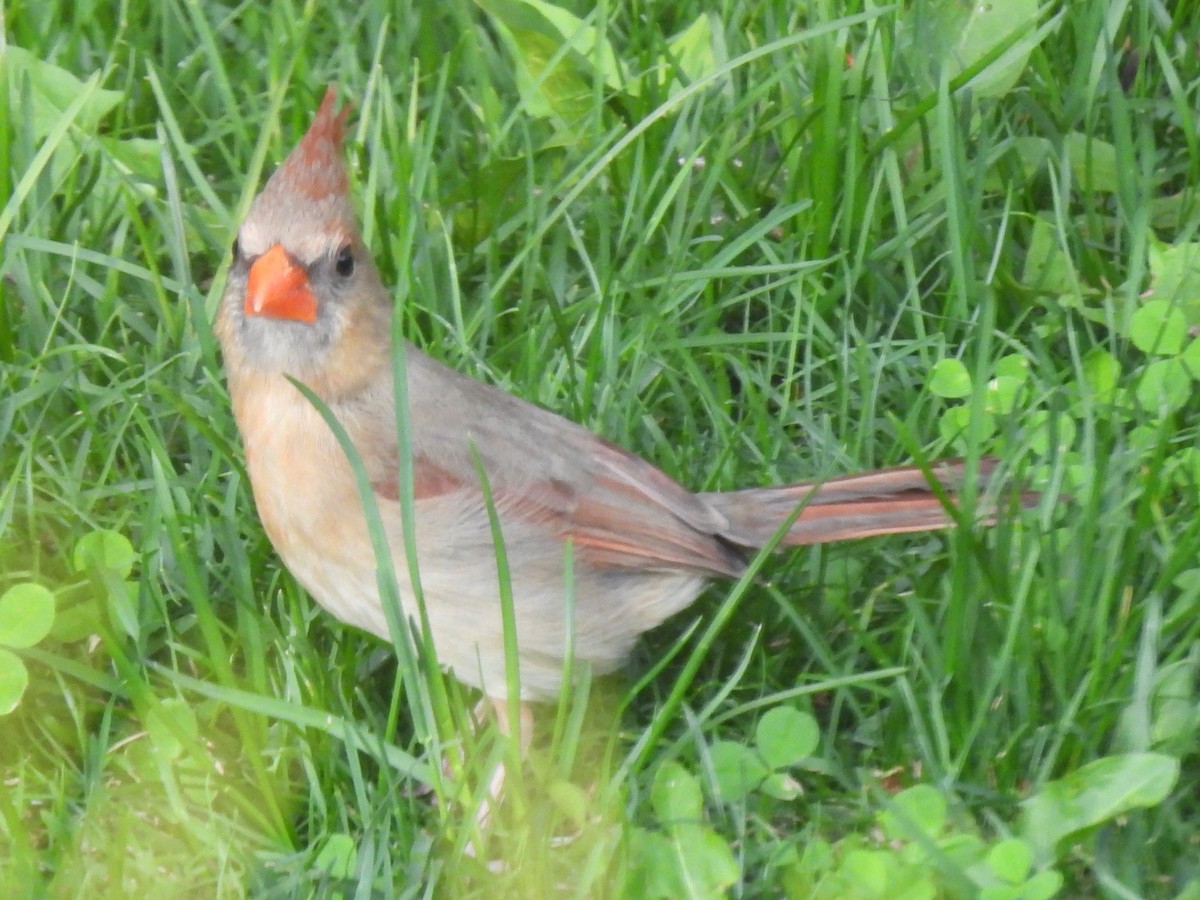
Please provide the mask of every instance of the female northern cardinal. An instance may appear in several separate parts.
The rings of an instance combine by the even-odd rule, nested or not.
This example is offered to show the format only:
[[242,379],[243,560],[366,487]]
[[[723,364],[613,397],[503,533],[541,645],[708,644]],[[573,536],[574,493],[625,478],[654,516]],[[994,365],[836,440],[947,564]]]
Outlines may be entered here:
[[[920,469],[906,467],[804,484],[695,495],[637,456],[542,408],[457,373],[408,345],[405,356],[414,471],[415,547],[432,635],[440,662],[493,699],[506,697],[505,657],[495,543],[477,463],[485,469],[507,556],[515,614],[522,700],[554,698],[563,678],[568,593],[574,598],[573,647],[576,658],[601,674],[619,666],[639,635],[690,604],[710,577],[740,575],[752,554],[803,504],[782,545],[791,546],[945,527],[953,522]],[[304,383],[330,408],[357,448],[372,484],[399,578],[404,614],[416,616],[401,530],[398,449],[390,336],[394,304],[358,234],[341,150],[347,109],[337,114],[331,86],[304,138],[269,180],[239,231],[216,326],[259,516],[273,544],[290,571],[321,605],[340,619],[386,638],[389,632],[377,587],[375,558],[351,465],[325,420],[286,376]],[[961,464],[940,463],[934,474],[949,490],[963,478]],[[570,588],[563,568],[570,543],[573,562]],[[981,478],[994,467],[985,459]]]

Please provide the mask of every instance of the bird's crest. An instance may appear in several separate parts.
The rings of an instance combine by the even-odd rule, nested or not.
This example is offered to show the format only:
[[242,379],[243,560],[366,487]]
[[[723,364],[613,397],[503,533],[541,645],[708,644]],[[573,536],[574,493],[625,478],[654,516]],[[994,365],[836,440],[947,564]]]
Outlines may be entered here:
[[343,156],[343,143],[350,106],[335,112],[337,88],[330,85],[307,132],[271,177],[253,204],[242,228],[242,235],[257,252],[265,252],[271,242],[283,242],[289,251],[299,258],[311,260],[324,251],[327,244],[340,242],[357,231],[349,194],[348,172]]
[[343,144],[346,121],[351,108],[350,103],[335,113],[336,87],[330,84],[306,134],[271,179],[305,195],[314,201],[319,201],[330,195],[344,196],[348,189],[348,177],[343,158]]

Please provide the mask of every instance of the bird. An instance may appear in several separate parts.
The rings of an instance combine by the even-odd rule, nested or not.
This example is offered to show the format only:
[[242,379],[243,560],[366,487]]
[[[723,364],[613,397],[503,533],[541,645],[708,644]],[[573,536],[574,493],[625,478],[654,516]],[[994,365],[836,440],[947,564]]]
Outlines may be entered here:
[[[563,687],[568,650],[595,675],[614,672],[626,661],[640,636],[691,604],[712,579],[740,577],[763,545],[797,546],[951,527],[967,469],[963,460],[904,466],[816,481],[713,492],[693,492],[643,458],[556,413],[454,370],[406,341],[403,348],[412,467],[412,535],[405,535],[392,337],[395,303],[359,233],[343,149],[349,105],[337,111],[337,89],[330,85],[307,131],[255,198],[239,228],[215,325],[258,517],[281,561],[318,604],[344,622],[389,640],[368,521],[350,460],[332,428],[299,384],[321,401],[349,438],[366,474],[398,580],[401,611],[411,621],[420,621],[405,546],[413,547],[432,641],[440,664],[501,708],[509,700],[499,566],[492,514],[500,526],[515,624],[520,705],[556,699]],[[977,462],[978,485],[994,478],[996,459]]]

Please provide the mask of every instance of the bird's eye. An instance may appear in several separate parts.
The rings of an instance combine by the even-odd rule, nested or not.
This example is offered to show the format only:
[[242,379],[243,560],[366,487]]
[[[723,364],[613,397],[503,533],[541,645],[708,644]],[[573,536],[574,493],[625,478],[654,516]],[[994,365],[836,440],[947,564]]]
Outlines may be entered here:
[[232,259],[236,262],[240,257],[240,244],[238,238],[235,236],[231,246],[231,253]]
[[349,244],[341,246],[335,258],[335,270],[338,275],[344,278],[353,274],[355,266],[355,262],[351,246]]

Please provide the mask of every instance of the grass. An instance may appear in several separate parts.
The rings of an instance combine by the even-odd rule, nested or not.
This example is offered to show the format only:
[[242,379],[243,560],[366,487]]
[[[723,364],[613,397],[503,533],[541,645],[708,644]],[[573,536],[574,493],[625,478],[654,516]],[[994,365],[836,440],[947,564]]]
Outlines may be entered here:
[[[971,841],[997,856],[1033,847],[1028,877],[1047,871],[1062,879],[1061,896],[1194,897],[1200,891],[1195,762],[1200,727],[1196,291],[1200,223],[1200,24],[1179,4],[1068,4],[1034,15],[1017,2],[992,15],[959,4],[567,4],[609,41],[620,69],[597,52],[576,51],[527,6],[288,3],[75,5],[9,2],[0,17],[7,46],[0,78],[0,590],[37,581],[56,593],[57,615],[48,639],[15,651],[31,682],[15,711],[0,719],[0,882],[31,895],[126,896],[137,889],[190,896],[974,896],[981,877],[954,854]],[[357,99],[349,144],[367,241],[396,297],[408,338],[462,370],[585,423],[691,486],[707,490],[821,476],[943,455],[1000,455],[1012,477],[1047,492],[1033,512],[1003,511],[995,528],[880,539],[771,557],[757,579],[715,586],[690,610],[646,636],[624,677],[598,680],[541,715],[530,764],[516,772],[489,835],[473,819],[490,766],[507,752],[492,728],[465,727],[475,697],[426,671],[421,691],[407,690],[382,643],[338,624],[315,607],[275,559],[255,517],[210,325],[236,223],[268,173],[304,130],[326,82]],[[130,565],[75,565],[75,545],[92,532],[118,532],[132,544]],[[687,54],[671,38],[700,21],[713,34]],[[989,896],[1049,896],[1019,874]],[[439,716],[422,716],[418,693],[446,691]]]

